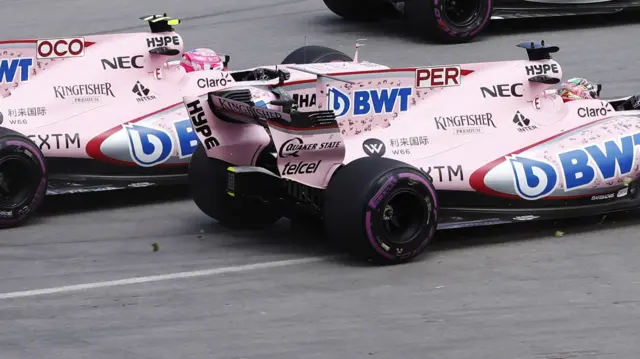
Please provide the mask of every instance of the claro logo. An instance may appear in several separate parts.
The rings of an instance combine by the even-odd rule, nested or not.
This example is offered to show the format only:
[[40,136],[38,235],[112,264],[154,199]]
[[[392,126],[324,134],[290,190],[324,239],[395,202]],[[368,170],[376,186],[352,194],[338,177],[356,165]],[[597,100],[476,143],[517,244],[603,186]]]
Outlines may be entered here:
[[577,115],[582,118],[589,118],[596,117],[607,116],[609,112],[612,112],[612,109],[605,104],[607,103],[601,102],[601,107],[580,107],[577,111]]
[[201,78],[197,80],[197,86],[200,88],[211,88],[222,87],[227,86],[228,82],[228,80],[224,78]]

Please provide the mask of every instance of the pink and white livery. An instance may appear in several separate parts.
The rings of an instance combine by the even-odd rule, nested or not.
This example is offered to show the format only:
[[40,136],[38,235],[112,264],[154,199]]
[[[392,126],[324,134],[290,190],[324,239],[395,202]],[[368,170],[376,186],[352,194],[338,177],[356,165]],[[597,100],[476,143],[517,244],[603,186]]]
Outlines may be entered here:
[[204,213],[228,226],[259,228],[268,226],[281,217],[321,219],[328,235],[354,255],[387,263],[405,262],[422,253],[438,229],[484,225],[620,211],[639,206],[637,180],[640,169],[640,104],[637,96],[613,100],[599,99],[601,87],[582,79],[571,79],[562,88],[562,93],[550,88],[562,82],[562,67],[549,56],[560,49],[541,43],[518,44],[528,52],[528,60],[400,68],[359,61],[313,61],[338,51],[310,45],[294,51],[281,65],[254,69],[255,81],[232,83],[202,95],[194,93],[184,97],[184,104],[200,143],[190,160],[189,178],[194,200]]
[[183,52],[183,38],[172,29],[181,21],[164,15],[142,17],[149,24],[151,32],[0,41],[0,228],[11,227],[23,223],[40,204],[45,194],[114,189],[153,184],[179,182],[186,183],[189,159],[199,144],[182,101],[183,96],[208,92],[241,80],[226,72],[229,56],[216,54],[213,50],[199,48],[192,51]]
[[[262,69],[228,72],[229,57],[205,48],[183,51],[183,38],[172,28],[181,21],[164,15],[147,16],[140,19],[148,22],[151,32],[0,41],[0,228],[12,227],[24,223],[38,207],[46,194],[107,190],[167,183],[186,183],[188,164],[199,142],[182,100],[185,95],[198,95],[246,81],[252,82],[265,76]],[[348,56],[334,52],[316,61],[350,60]]]

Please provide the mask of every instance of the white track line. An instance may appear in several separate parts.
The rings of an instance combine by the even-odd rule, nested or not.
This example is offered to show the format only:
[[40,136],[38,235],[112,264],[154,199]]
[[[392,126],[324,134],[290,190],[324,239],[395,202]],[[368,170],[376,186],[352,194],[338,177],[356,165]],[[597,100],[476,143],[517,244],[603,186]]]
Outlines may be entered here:
[[82,284],[34,290],[4,293],[0,293],[0,299],[6,299],[39,296],[42,295],[63,293],[109,287],[154,282],[177,279],[210,276],[264,269],[305,264],[323,261],[330,257],[306,257],[304,258],[250,264],[246,265],[216,268],[211,269],[151,276],[139,277],[117,280]]

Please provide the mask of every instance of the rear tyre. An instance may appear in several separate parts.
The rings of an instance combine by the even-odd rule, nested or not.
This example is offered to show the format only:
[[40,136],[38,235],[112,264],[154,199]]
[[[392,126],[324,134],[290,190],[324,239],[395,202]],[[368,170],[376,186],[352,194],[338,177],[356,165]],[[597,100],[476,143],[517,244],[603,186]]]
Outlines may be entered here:
[[227,183],[227,169],[230,165],[220,160],[208,157],[203,146],[199,145],[193,154],[189,164],[188,175],[192,198],[201,211],[210,217],[218,221],[222,226],[232,229],[263,229],[275,223],[280,217],[272,211],[269,205],[263,202],[255,202],[230,196],[226,193]]
[[405,17],[412,32],[423,38],[449,44],[469,42],[488,26],[492,11],[493,0],[405,0]]
[[[312,45],[308,45],[297,49],[290,53],[282,62],[282,64],[300,64],[323,63],[340,61],[343,62],[350,62],[354,60],[349,56],[340,51],[328,47]],[[312,218],[304,216],[298,216],[291,218],[291,229],[302,230],[310,230],[314,231],[323,226],[322,221]]]
[[295,50],[285,57],[281,64],[300,64],[323,63],[340,61],[349,62],[354,60],[344,53],[334,49],[322,46],[308,45],[309,46],[304,46]]
[[372,21],[379,20],[383,18],[387,9],[384,2],[380,0],[324,0],[325,6],[335,14],[347,20],[354,21]]
[[14,131],[4,128],[0,128],[0,229],[15,227],[24,224],[40,206],[46,194],[48,182],[44,156],[38,147],[26,137]]
[[435,189],[424,173],[406,163],[386,158],[363,157],[352,162],[336,172],[330,182],[326,191],[324,211],[325,228],[330,238],[343,247],[353,256],[383,264],[392,264],[410,261],[423,252],[436,233],[438,206]]

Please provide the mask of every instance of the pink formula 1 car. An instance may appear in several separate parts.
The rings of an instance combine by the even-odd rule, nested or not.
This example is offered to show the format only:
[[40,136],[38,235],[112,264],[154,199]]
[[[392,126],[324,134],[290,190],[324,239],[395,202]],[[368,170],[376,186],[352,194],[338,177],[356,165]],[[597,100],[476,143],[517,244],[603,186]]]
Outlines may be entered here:
[[[180,182],[186,183],[187,165],[198,144],[198,140],[182,102],[183,95],[203,93],[238,82],[255,80],[264,75],[263,71],[225,72],[230,57],[216,55],[212,50],[183,52],[183,39],[172,29],[179,21],[165,15],[144,16],[151,29],[150,33],[117,34],[24,40],[0,41],[0,228],[15,226],[24,222],[39,205],[46,193],[51,194],[112,189],[153,184]],[[339,53],[309,61],[349,60]],[[183,55],[178,61],[169,61],[172,56]]]
[[230,227],[264,228],[281,217],[321,219],[329,236],[356,256],[387,263],[405,262],[422,253],[438,229],[474,226],[603,213],[638,207],[637,181],[640,165],[637,148],[640,142],[640,103],[637,96],[607,101],[599,99],[601,86],[584,86],[586,91],[574,91],[572,98],[550,88],[562,82],[562,67],[550,57],[558,48],[540,43],[523,43],[529,60],[405,68],[393,68],[369,62],[349,61],[302,65],[306,56],[316,56],[327,48],[304,47],[291,54],[283,66],[258,68],[265,76],[259,80],[184,98],[184,104],[200,143],[190,160],[189,178],[195,202],[204,213]]

